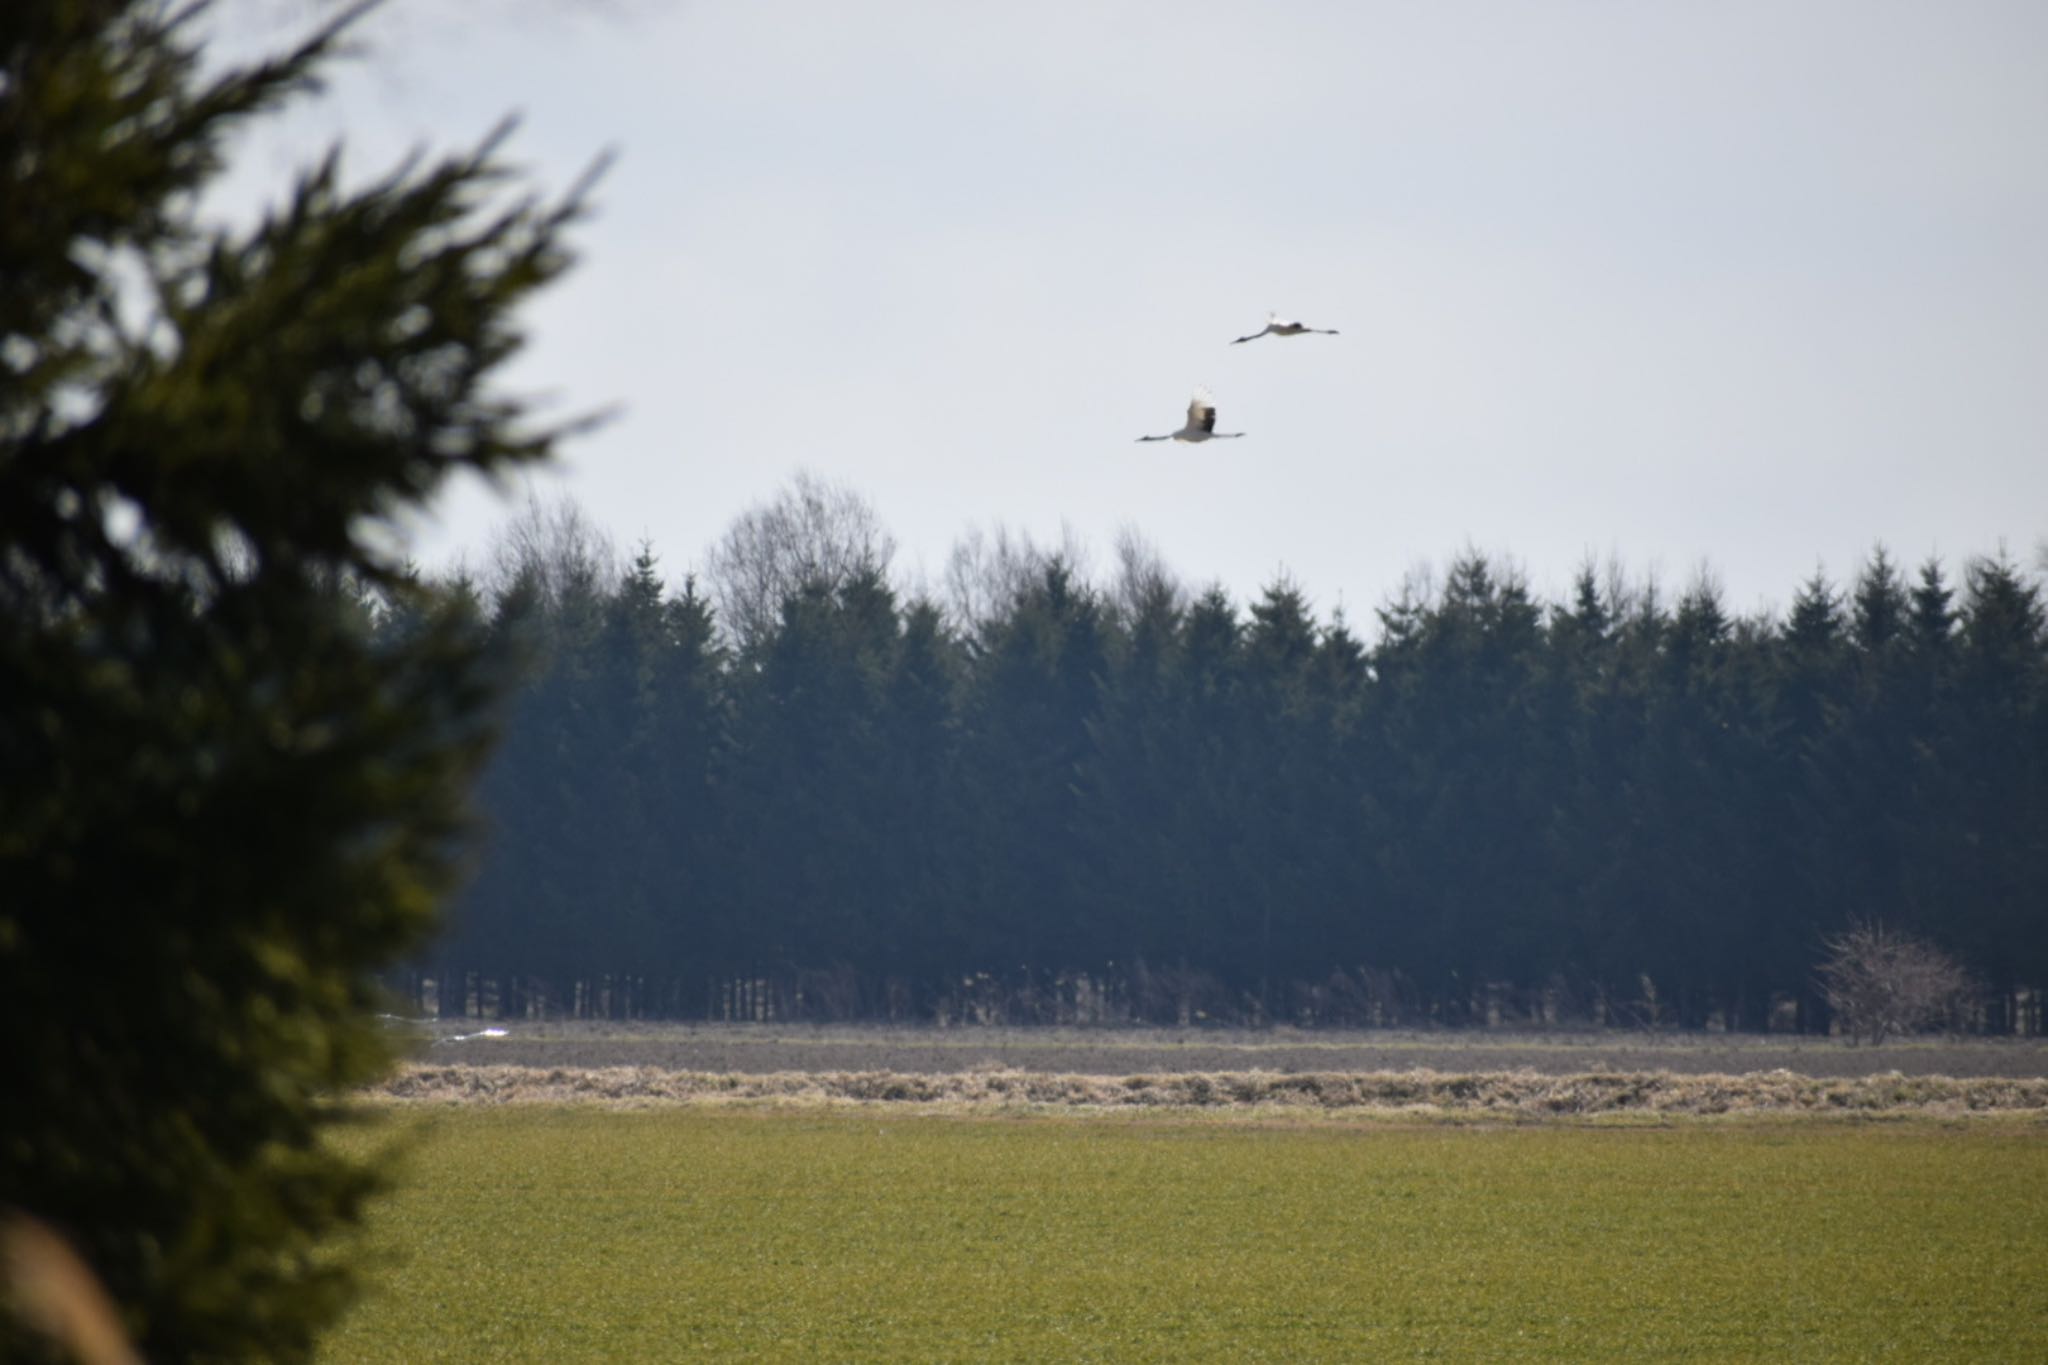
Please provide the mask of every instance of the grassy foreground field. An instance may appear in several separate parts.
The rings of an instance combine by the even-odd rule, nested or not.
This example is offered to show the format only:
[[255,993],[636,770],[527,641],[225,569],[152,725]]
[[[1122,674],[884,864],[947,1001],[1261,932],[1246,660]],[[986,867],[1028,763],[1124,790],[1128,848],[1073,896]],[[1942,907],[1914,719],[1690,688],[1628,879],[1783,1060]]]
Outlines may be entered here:
[[370,1145],[423,1122],[404,1183],[373,1219],[379,1289],[331,1339],[325,1360],[958,1359],[2048,1359],[2048,1131],[2037,1120],[1684,1122],[1672,1127],[1249,1122],[1177,1117],[967,1117],[855,1111],[674,1108],[644,1112],[522,1105],[404,1112],[347,1140]]

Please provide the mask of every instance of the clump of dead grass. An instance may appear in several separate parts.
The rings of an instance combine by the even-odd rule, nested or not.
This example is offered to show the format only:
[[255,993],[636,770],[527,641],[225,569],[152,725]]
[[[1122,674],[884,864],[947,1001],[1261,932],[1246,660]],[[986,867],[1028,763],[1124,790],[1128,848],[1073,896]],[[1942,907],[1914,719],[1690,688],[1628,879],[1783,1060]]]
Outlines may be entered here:
[[1574,1118],[1607,1115],[1710,1115],[1744,1113],[1961,1116],[1966,1114],[2048,1112],[2048,1078],[1959,1078],[1892,1074],[1852,1078],[1812,1077],[1781,1070],[1735,1075],[1616,1071],[1553,1076],[1529,1070],[1452,1073],[1421,1069],[1356,1073],[1243,1071],[1145,1073],[1120,1077],[984,1068],[955,1074],[867,1071],[721,1073],[640,1067],[554,1068],[420,1064],[406,1067],[369,1093],[378,1099],[431,1104],[591,1103],[627,1107],[745,1102],[924,1106],[975,1109],[1246,1109],[1470,1114],[1520,1118]]

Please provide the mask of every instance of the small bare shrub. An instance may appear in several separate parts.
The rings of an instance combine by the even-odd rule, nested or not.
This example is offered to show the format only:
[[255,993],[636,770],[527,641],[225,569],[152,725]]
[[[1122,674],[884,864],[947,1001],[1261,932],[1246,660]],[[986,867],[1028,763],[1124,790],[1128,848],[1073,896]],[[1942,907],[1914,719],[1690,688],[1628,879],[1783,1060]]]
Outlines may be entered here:
[[1865,1038],[1874,1046],[1889,1036],[1919,1033],[1946,1020],[1968,1000],[1970,980],[1960,965],[1933,944],[1873,921],[1852,921],[1847,928],[1823,941],[1827,954],[1817,970],[1824,996],[1850,1043]]

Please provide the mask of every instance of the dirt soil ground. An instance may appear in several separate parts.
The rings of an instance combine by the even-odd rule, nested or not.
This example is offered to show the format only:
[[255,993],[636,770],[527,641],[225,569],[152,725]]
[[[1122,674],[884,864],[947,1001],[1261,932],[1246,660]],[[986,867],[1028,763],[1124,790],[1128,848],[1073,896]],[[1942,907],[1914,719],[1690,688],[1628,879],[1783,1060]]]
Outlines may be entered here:
[[1371,1073],[1424,1069],[1451,1073],[1529,1071],[1545,1075],[1605,1073],[1743,1074],[1783,1070],[1810,1077],[1921,1076],[2038,1078],[2048,1076],[2048,1039],[1908,1039],[1873,1048],[1813,1037],[1625,1032],[1435,1032],[1077,1028],[1037,1029],[551,1022],[543,1023],[439,1020],[392,1026],[420,1036],[414,1059],[422,1064],[570,1068],[638,1067],[745,1075],[791,1072],[882,1072],[944,1075],[1001,1068],[1081,1076],[1230,1072]]

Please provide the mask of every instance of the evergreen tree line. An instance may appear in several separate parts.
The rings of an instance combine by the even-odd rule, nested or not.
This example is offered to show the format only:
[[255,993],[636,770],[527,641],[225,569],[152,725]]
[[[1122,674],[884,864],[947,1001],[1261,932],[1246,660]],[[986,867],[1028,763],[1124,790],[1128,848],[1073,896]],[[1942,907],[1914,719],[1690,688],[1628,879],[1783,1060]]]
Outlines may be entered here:
[[1539,602],[1518,573],[1472,551],[1384,603],[1370,643],[1283,580],[1243,607],[1218,588],[1191,594],[1153,561],[1097,587],[1064,556],[1039,553],[982,582],[972,612],[900,595],[873,559],[798,576],[755,630],[735,638],[694,579],[670,588],[646,549],[620,574],[590,555],[526,561],[475,609],[520,676],[500,747],[478,790],[488,834],[446,936],[409,982],[443,1011],[756,1018],[1461,1024],[1508,1020],[1827,1029],[1815,968],[1824,938],[1857,921],[1925,935],[1967,965],[1983,988],[1971,1028],[2037,1031],[2048,962],[2048,646],[2041,585],[2002,555],[1906,573],[1879,549],[1846,588],[1815,575],[1781,614],[1734,615],[1707,575],[1675,598],[1587,565],[1566,602]]

